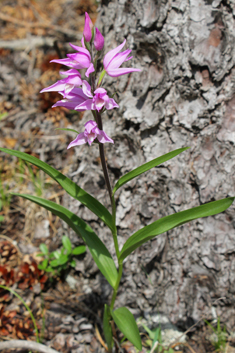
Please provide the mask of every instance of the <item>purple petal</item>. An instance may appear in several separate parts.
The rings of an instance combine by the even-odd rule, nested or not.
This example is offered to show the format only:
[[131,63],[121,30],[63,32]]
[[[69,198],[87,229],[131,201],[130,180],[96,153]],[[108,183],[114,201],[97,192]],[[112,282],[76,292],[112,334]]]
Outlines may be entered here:
[[82,85],[82,81],[80,77],[78,75],[74,76],[70,76],[61,80],[58,81],[52,85],[40,91],[40,93],[46,92],[57,91],[57,92],[64,91],[68,86],[72,87],[69,89],[71,90],[75,85],[78,86]]
[[107,74],[112,77],[117,77],[123,75],[128,74],[132,72],[137,72],[141,71],[140,69],[130,68],[120,68],[112,70],[109,71],[108,69]]
[[84,144],[87,142],[85,137],[84,133],[85,132],[81,133],[68,145],[67,149],[69,149],[69,148]]
[[77,105],[80,104],[86,100],[87,100],[87,96],[85,95],[84,94],[81,88],[74,87],[69,93],[63,92],[61,92],[66,99],[70,100],[77,101]]
[[125,62],[126,62],[134,57],[132,56],[131,56],[127,58],[126,57]]
[[77,46],[70,43],[69,43],[71,47],[79,52],[84,54],[90,58],[91,59],[90,53],[86,48]]
[[126,42],[126,40],[123,40],[125,41],[116,48],[108,52],[104,57],[103,61],[104,69],[106,70],[110,62],[113,58],[124,46]]
[[65,82],[62,82],[65,80],[60,80],[58,81],[52,85],[41,90],[40,93],[46,92],[57,91],[55,92],[63,91],[65,87]]
[[119,108],[119,105],[115,102],[116,101],[112,98],[111,97],[107,103],[105,103],[105,108],[108,110],[110,110],[114,108]]
[[91,133],[92,129],[97,128],[97,124],[94,120],[90,120],[84,124],[85,130],[89,133]]
[[62,59],[54,59],[49,62],[52,63],[53,62],[61,64],[65,65],[67,65],[63,63],[69,63],[72,61],[69,59],[66,58]]
[[69,101],[66,99],[59,101],[55,103],[52,107],[53,108],[59,106],[65,107],[65,108],[69,109],[74,110],[77,104],[78,103],[73,101]]
[[96,100],[95,98],[95,104],[94,102],[96,110],[100,111],[103,107],[105,105],[105,101],[101,98],[97,98]]
[[110,138],[108,136],[103,130],[99,130],[99,134],[97,135],[97,139],[98,139],[100,143],[114,143],[114,141]]
[[64,88],[65,95],[68,95],[69,91],[70,93],[71,91],[74,87],[74,85],[70,84],[66,84]]
[[87,12],[85,12],[85,22],[83,34],[84,37],[87,42],[91,42],[90,41],[92,37],[92,33],[91,29],[93,26],[92,22]]
[[79,111],[90,110],[95,110],[95,107],[92,99],[89,99],[85,101],[75,107],[75,110]]
[[96,139],[97,136],[93,136],[91,137],[90,135],[88,139],[87,137],[87,141],[90,146],[91,146],[92,142]]
[[104,101],[106,104],[108,102],[110,98],[109,97],[107,94],[102,94],[101,97]]
[[98,29],[98,28],[95,27],[95,32],[94,45],[97,51],[101,51],[103,49],[104,43],[104,38]]
[[67,54],[68,57],[73,61],[78,62],[76,63],[80,66],[80,70],[82,68],[88,68],[90,65],[90,56],[89,58],[86,54],[82,53],[74,53],[72,54]]
[[63,75],[69,76],[72,75],[79,75],[77,76],[81,77],[81,74],[75,69],[70,69],[66,71],[60,71],[60,74]]
[[80,69],[84,68],[76,62],[75,62],[69,58],[64,58],[66,59],[59,59],[51,60],[50,63],[53,62],[61,64],[66,66],[71,67],[75,69]]
[[82,85],[82,89],[84,94],[88,97],[93,98],[93,96],[91,92],[91,87],[87,81],[83,80]]
[[71,96],[75,97],[76,96],[80,96],[84,98],[84,100],[88,98],[84,95],[84,94],[82,89],[80,88],[75,87],[71,92]]
[[99,94],[100,92],[100,94],[107,93],[107,91],[103,88],[99,87],[101,88],[96,89],[94,92],[95,94]]
[[120,67],[123,63],[124,62],[125,62],[128,55],[130,54],[131,50],[130,51],[129,49],[125,51],[117,54],[115,56],[110,62],[110,64],[108,66],[107,71],[110,70],[112,70]]
[[81,41],[83,49],[84,48],[86,48],[85,45],[84,41],[84,37],[82,37]]
[[86,77],[89,77],[89,74],[95,71],[94,67],[92,63],[90,63],[90,65],[87,70],[85,74]]
[[69,84],[77,86],[81,86],[82,84],[82,80],[80,76],[76,75],[71,75],[64,79],[65,80],[67,84]]

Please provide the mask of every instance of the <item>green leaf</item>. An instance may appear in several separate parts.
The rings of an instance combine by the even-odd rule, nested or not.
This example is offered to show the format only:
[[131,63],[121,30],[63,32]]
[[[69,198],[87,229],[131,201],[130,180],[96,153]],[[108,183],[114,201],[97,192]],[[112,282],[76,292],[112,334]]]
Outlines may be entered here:
[[51,256],[57,258],[55,259],[59,259],[60,255],[61,257],[61,252],[58,250],[57,250],[53,252],[52,251]]
[[54,259],[56,260],[52,260],[50,263],[51,268],[52,267],[56,267],[60,266],[60,260],[58,259]]
[[43,243],[39,245],[40,250],[41,250],[44,255],[48,255],[48,249],[46,245],[46,244]]
[[153,347],[157,341],[158,342],[161,344],[162,344],[162,340],[161,327],[158,327],[156,331],[155,332],[155,333],[152,344],[152,349]]
[[70,262],[70,266],[73,267],[77,266],[76,265],[76,261],[75,260],[71,260]]
[[156,332],[155,330],[150,330],[145,324],[141,323],[141,325],[145,330],[148,334],[150,339],[153,340],[155,336]]
[[41,257],[46,256],[42,253],[40,253],[36,254],[37,257]]
[[111,313],[112,316],[116,324],[120,330],[127,338],[137,349],[141,351],[142,349],[142,344],[138,328],[134,317],[132,313],[125,307],[121,307]]
[[110,310],[109,306],[106,303],[104,306],[103,323],[103,330],[105,338],[105,340],[107,344],[109,351],[112,347],[113,343],[112,332],[112,328],[110,322],[111,317]]
[[54,269],[50,266],[48,266],[45,270],[45,272],[53,272],[54,274]]
[[61,255],[58,259],[54,260],[51,261],[50,264],[52,267],[55,267],[63,265],[67,263],[68,261],[69,260],[67,255]]
[[73,129],[67,128],[56,128],[55,130],[69,131],[74,132],[78,134],[79,134],[79,132]]
[[154,167],[155,167],[169,160],[190,148],[191,147],[187,147],[183,148],[180,148],[168,153],[153,160],[144,164],[141,166],[129,172],[120,178],[115,185],[113,189],[113,194],[123,185],[131,180]]
[[69,261],[69,257],[66,255],[61,255],[59,259],[58,260],[60,264],[60,265],[64,265],[65,264]]
[[83,240],[87,245],[90,251],[92,256],[98,267],[101,272],[113,288],[114,288],[118,278],[118,274],[116,269],[115,264],[107,248],[91,228],[81,219],[73,213],[62,206],[55,203],[51,201],[47,200],[34,196],[23,194],[13,193],[16,195],[24,198],[30,200],[43,207],[55,214],[67,223]]
[[46,163],[42,161],[35,157],[25,153],[9,149],[4,148],[0,148],[0,150],[9,154],[17,157],[38,167],[42,170],[52,178],[59,184],[60,184],[65,191],[71,196],[75,199],[79,201],[89,209],[95,214],[112,230],[113,225],[112,224],[112,217],[109,211],[97,200],[80,187],[70,179]]
[[71,253],[72,251],[72,245],[70,239],[68,238],[69,237],[64,235],[62,238],[62,243],[64,247],[67,251],[68,252],[67,255]]
[[156,236],[176,227],[193,220],[198,218],[210,216],[217,214],[224,211],[233,203],[234,197],[227,198],[205,204],[197,207],[167,216],[160,219],[156,221],[151,224],[144,227],[132,235],[125,243],[120,253],[119,258],[123,260],[133,251],[146,242],[150,240]]
[[86,246],[79,246],[77,247],[72,250],[72,254],[75,255],[79,255],[84,253],[85,251],[86,253]]
[[47,259],[43,260],[38,266],[38,269],[43,270],[45,270],[46,269],[48,264],[48,260]]

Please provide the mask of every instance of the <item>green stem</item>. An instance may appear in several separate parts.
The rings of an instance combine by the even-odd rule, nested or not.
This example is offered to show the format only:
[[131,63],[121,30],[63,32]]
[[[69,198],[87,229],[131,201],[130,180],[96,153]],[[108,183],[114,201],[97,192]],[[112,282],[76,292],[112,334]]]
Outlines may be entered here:
[[119,258],[120,253],[118,243],[117,235],[116,218],[116,207],[115,200],[113,194],[112,195],[111,199],[112,205],[112,234],[114,242],[116,254],[117,258]]
[[122,260],[119,264],[118,277],[118,279],[114,289],[111,301],[110,307],[110,311],[112,311],[114,306],[115,301],[119,286],[122,275],[123,267],[123,265]]
[[[112,204],[113,204],[112,195],[112,190],[108,173],[108,171],[105,159],[104,146],[102,143],[99,143],[99,149],[101,161],[103,171],[106,184],[108,190],[111,203]],[[96,113],[96,121],[99,129],[102,130],[103,130],[101,115],[97,112]]]
[[2,285],[0,285],[0,289],[1,288],[8,291],[12,293],[22,302],[26,309],[29,313],[33,323],[35,330],[37,342],[41,342],[40,341],[38,330],[36,323],[36,321],[31,310],[24,300],[22,298],[20,295],[10,288]]
[[[117,236],[116,217],[116,206],[114,196],[112,190],[105,158],[104,148],[103,144],[99,143],[99,147],[101,162],[105,180],[109,194],[110,199],[112,207],[112,233],[117,259],[119,259],[120,252],[119,249]],[[118,290],[121,278],[122,277],[123,265],[122,260],[119,264],[118,277],[117,282],[114,289],[111,301],[110,310],[112,311],[113,309]],[[101,130],[103,129],[101,115],[96,111],[94,116],[96,117],[96,121],[99,129]]]
[[[120,253],[119,250],[118,242],[117,237],[116,218],[116,209],[115,200],[113,195],[110,181],[108,173],[107,165],[106,163],[104,149],[104,145],[100,142],[99,145],[100,157],[103,171],[105,180],[109,194],[110,199],[112,207],[112,234],[114,242],[116,254],[118,259]],[[98,127],[101,131],[103,129],[101,116],[97,111],[96,113],[96,119]]]
[[102,143],[99,143],[99,147],[101,162],[103,170],[105,180],[109,194],[110,200],[112,205],[112,191],[110,182],[108,172],[106,163],[105,158],[104,147]]

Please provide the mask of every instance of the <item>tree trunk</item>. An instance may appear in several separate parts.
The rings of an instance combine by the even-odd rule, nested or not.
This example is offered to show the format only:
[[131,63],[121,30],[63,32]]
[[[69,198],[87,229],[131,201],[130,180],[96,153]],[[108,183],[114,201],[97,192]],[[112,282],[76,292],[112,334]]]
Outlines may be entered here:
[[[110,93],[117,92],[116,100],[121,108],[107,112],[104,123],[106,133],[115,140],[114,146],[105,146],[108,163],[113,181],[125,173],[147,161],[180,147],[191,146],[188,151],[135,179],[119,190],[117,205],[117,221],[119,225],[119,241],[122,245],[130,235],[143,226],[161,217],[211,201],[235,195],[234,184],[235,160],[234,155],[235,133],[235,48],[234,33],[235,0],[118,0],[113,1],[103,0],[97,25],[105,37],[105,52],[112,49],[127,39],[127,48],[133,49],[133,59],[125,65],[143,69],[141,73],[122,76],[116,79],[107,77],[104,85]],[[116,305],[129,305],[138,315],[148,312],[164,312],[172,322],[186,327],[203,317],[210,319],[215,311],[230,328],[235,326],[235,236],[234,205],[222,214],[194,221],[159,236],[130,255],[126,262],[122,284]],[[106,195],[108,205],[108,196],[105,190],[101,173],[94,161],[99,152],[88,149],[76,152],[82,160],[80,167],[87,165],[84,174],[96,172],[95,178],[83,178],[83,186],[101,199]],[[82,207],[79,214],[92,222],[96,228],[96,221]],[[97,230],[106,244],[112,243],[110,234],[98,231],[98,225]]]

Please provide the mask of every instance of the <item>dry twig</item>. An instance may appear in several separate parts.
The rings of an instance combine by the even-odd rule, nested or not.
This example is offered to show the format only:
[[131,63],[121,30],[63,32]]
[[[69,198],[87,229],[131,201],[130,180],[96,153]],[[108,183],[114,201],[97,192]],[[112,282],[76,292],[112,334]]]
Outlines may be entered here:
[[47,37],[33,36],[31,36],[28,38],[14,40],[8,41],[10,40],[1,40],[0,43],[0,48],[16,50],[25,50],[44,46],[53,47],[54,45],[55,38]]
[[7,349],[16,349],[21,348],[36,351],[38,351],[42,353],[59,353],[59,352],[55,350],[40,343],[34,342],[35,341],[19,340],[9,340],[11,341],[1,342],[0,343],[0,350]]

